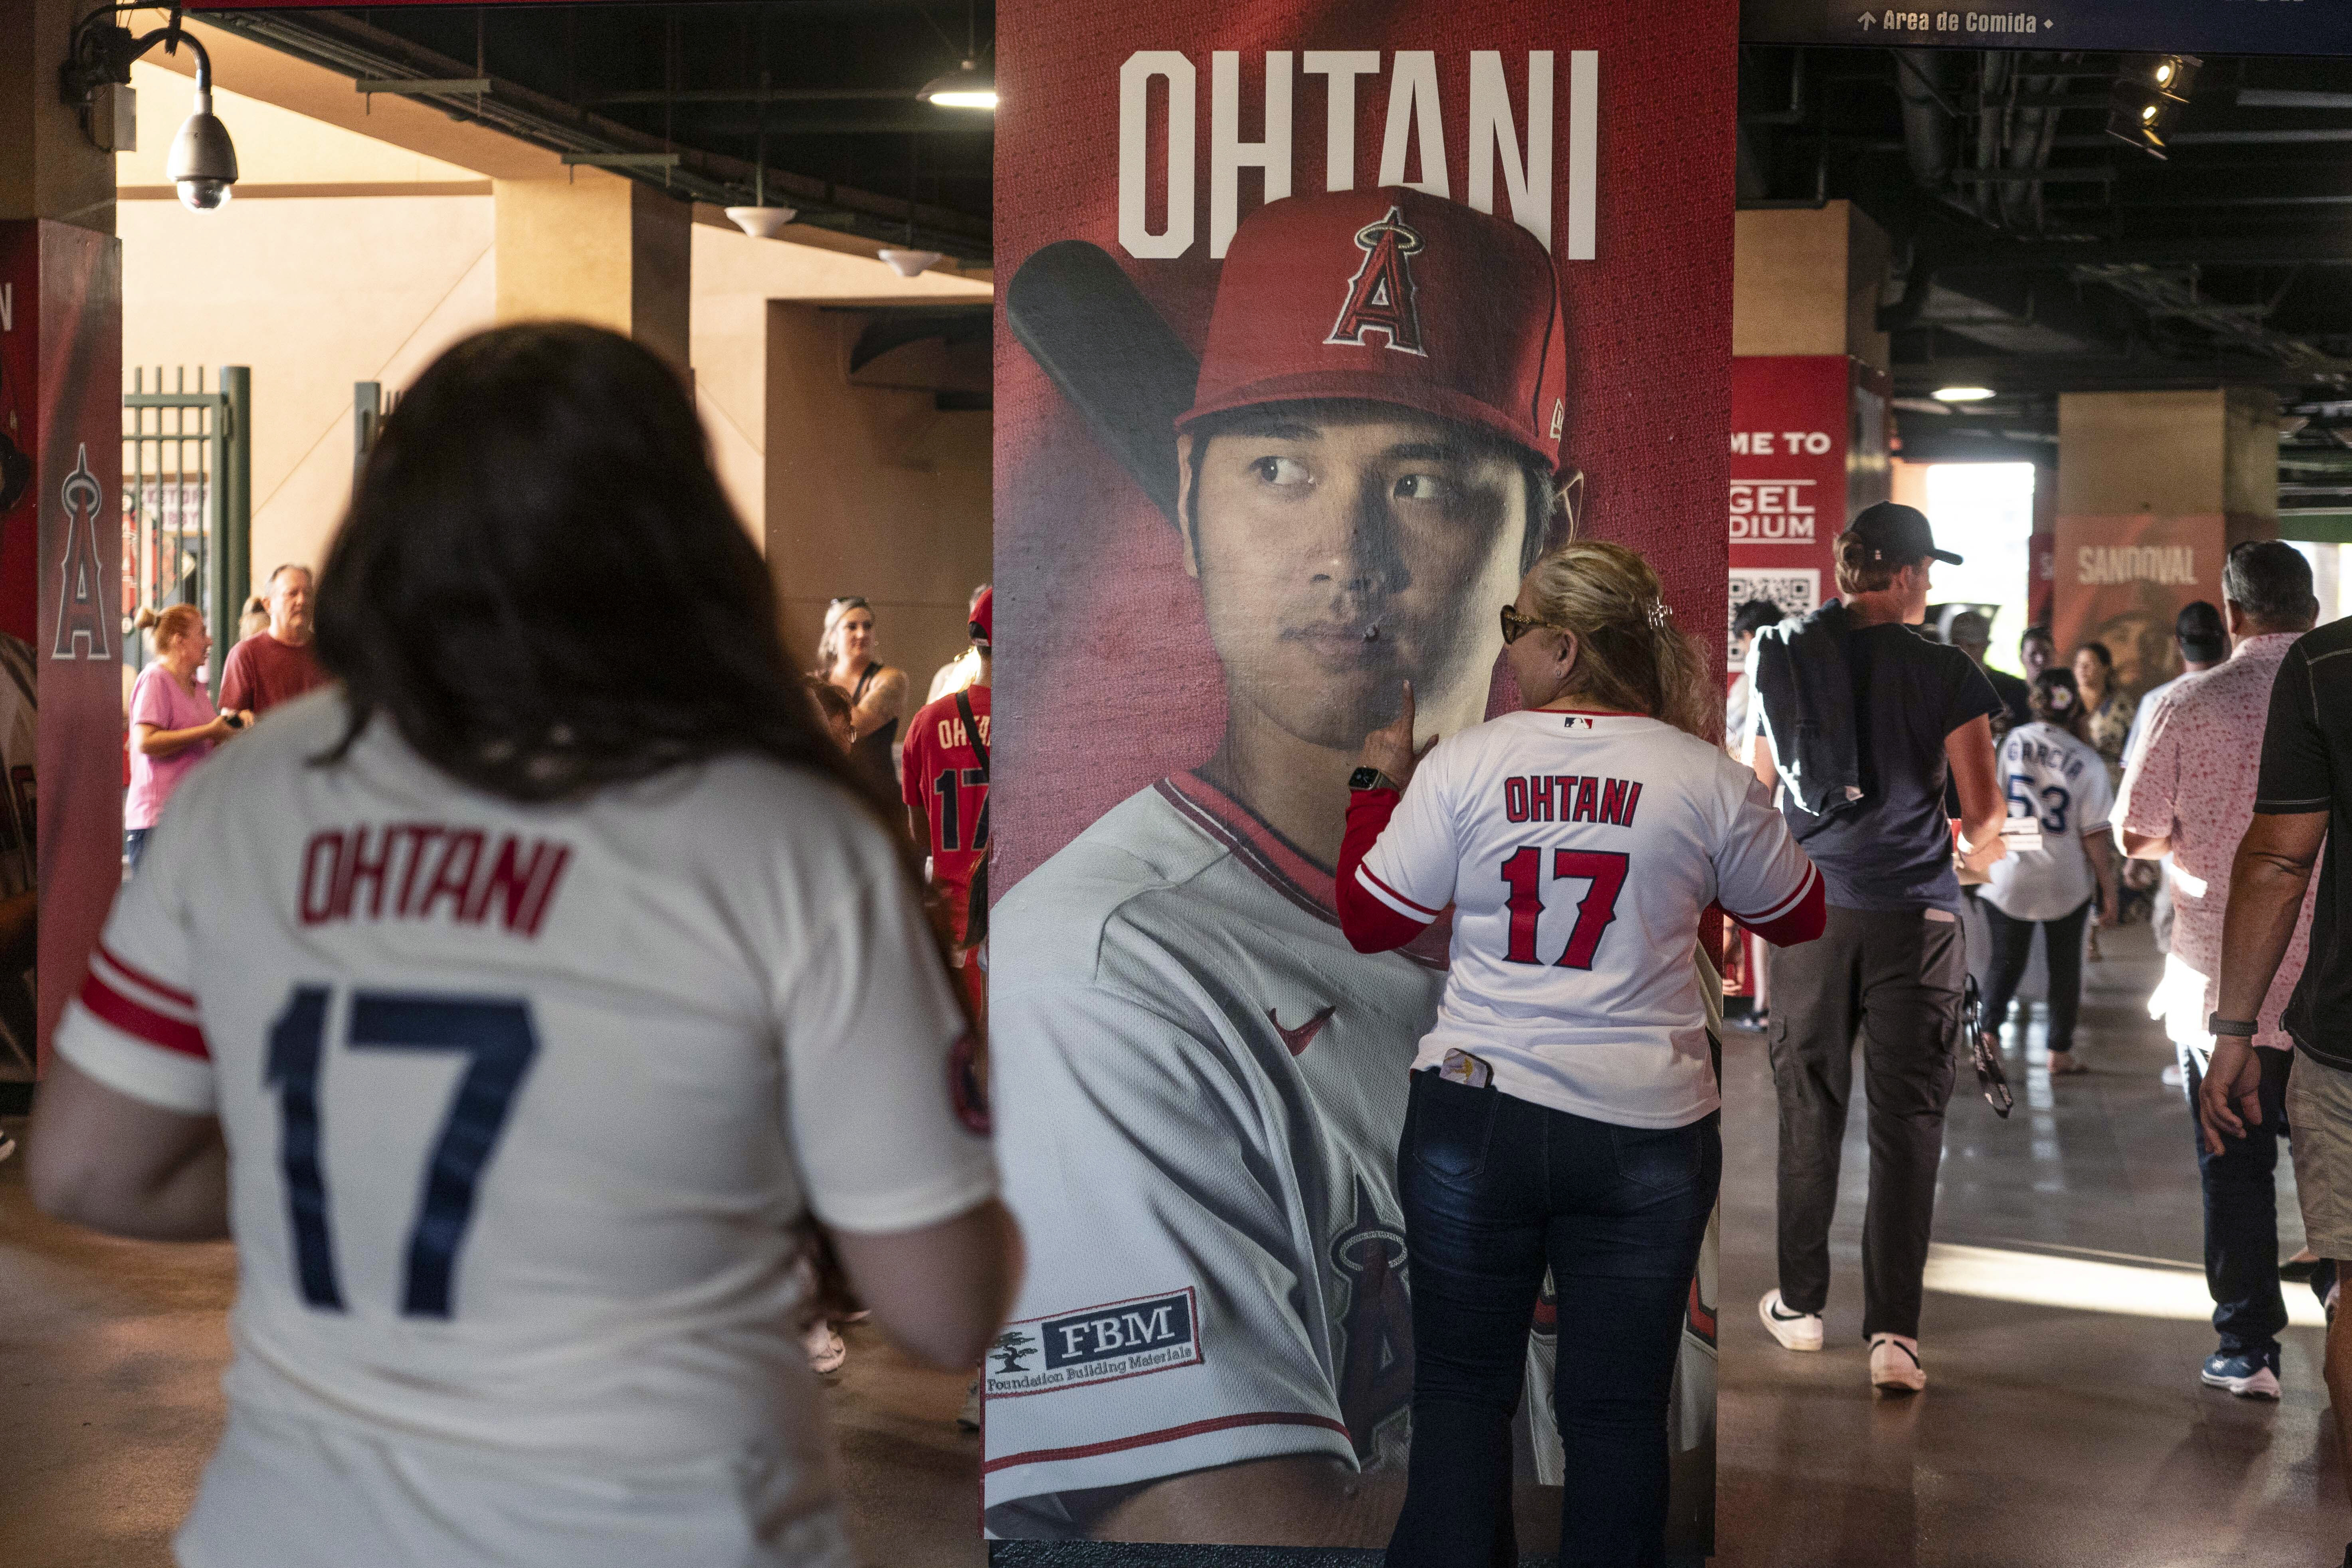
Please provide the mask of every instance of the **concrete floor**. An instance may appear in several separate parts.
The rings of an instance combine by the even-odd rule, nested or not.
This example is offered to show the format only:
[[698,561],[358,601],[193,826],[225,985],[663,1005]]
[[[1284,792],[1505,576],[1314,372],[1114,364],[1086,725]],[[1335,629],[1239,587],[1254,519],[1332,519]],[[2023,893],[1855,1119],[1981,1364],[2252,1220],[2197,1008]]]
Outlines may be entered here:
[[[168,1568],[171,1535],[188,1507],[224,1418],[218,1380],[228,1352],[224,1316],[234,1290],[234,1259],[226,1243],[190,1247],[116,1241],[54,1224],[30,1208],[18,1158],[0,1163],[0,1417],[10,1438],[0,1454],[0,1568]],[[828,1390],[843,1459],[839,1478],[853,1535],[876,1568],[979,1568],[985,1557],[977,1525],[979,1438],[954,1426],[966,1380],[908,1364],[868,1325],[846,1325],[850,1359]],[[23,1138],[23,1121],[2,1124]]]
[[[2282,1404],[2242,1403],[2195,1383],[2213,1336],[2204,1321],[2196,1172],[2180,1094],[2158,1082],[2169,1050],[2138,1007],[2157,972],[2144,927],[2107,935],[2108,959],[2090,969],[2080,1053],[2094,1073],[2052,1085],[2034,1027],[2009,1060],[2021,1103],[2009,1122],[1995,1120],[1966,1073],[1953,1106],[1923,1349],[1932,1382],[1923,1398],[1894,1404],[1870,1394],[1860,1339],[1858,1237],[1865,1168],[1860,1114],[1851,1127],[1826,1353],[1801,1357],[1778,1350],[1755,1319],[1754,1300],[1771,1284],[1774,1110],[1759,1038],[1735,1035],[1727,1049],[1726,1245],[1721,1295],[1721,1561],[1727,1564],[1924,1565],[1927,1568],[2186,1568],[2199,1564],[2336,1568],[2352,1522],[2318,1373],[2319,1331],[2289,1330]],[[0,1165],[0,1395],[12,1439],[0,1467],[0,1563],[50,1568],[160,1566],[215,1433],[232,1263],[226,1247],[174,1247],[100,1240],[52,1225],[30,1212],[14,1160]],[[951,1426],[961,1380],[909,1368],[866,1329],[852,1327],[849,1365],[832,1392],[851,1523],[871,1563],[894,1568],[976,1568],[976,1440]],[[2282,1254],[2299,1244],[2289,1182],[2282,1176]],[[2298,1316],[2316,1321],[2308,1293],[2289,1288]]]
[[[2106,960],[2088,966],[2076,1053],[2093,1071],[2052,1083],[2036,1022],[2006,1060],[2019,1105],[2006,1123],[1993,1116],[1965,1064],[1952,1104],[1921,1349],[1930,1385],[1916,1401],[1876,1401],[1866,1385],[1858,1253],[1866,1162],[1859,1106],[1848,1129],[1825,1352],[1801,1356],[1780,1350],[1756,1317],[1756,1300],[1773,1284],[1774,1104],[1760,1037],[1738,1035],[1727,1049],[1719,1489],[1723,1563],[2013,1568],[2337,1565],[2352,1522],[2320,1373],[2322,1330],[2292,1326],[2285,1336],[2282,1403],[2242,1401],[2197,1384],[2199,1362],[2214,1348],[2201,1279],[2202,1229],[2197,1174],[2182,1093],[2158,1081],[2171,1048],[2141,1007],[2159,969],[2146,926],[2103,933]],[[2281,1256],[2302,1240],[2282,1152]],[[2297,1319],[2320,1321],[2308,1289],[2287,1288]]]

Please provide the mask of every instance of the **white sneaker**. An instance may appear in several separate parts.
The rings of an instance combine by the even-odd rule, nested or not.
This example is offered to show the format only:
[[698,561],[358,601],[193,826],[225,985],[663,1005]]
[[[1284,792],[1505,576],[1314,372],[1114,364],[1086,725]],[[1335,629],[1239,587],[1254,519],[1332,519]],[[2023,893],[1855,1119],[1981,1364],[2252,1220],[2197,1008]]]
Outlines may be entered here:
[[1767,1293],[1759,1302],[1759,1313],[1767,1329],[1783,1348],[1796,1352],[1820,1352],[1823,1342],[1823,1321],[1819,1314],[1793,1312],[1784,1309],[1780,1290],[1776,1288]]
[[829,1375],[839,1371],[846,1360],[846,1344],[827,1321],[820,1319],[814,1321],[803,1336],[803,1346],[812,1370],[821,1375]]
[[1870,1377],[1874,1387],[1883,1393],[1907,1394],[1923,1391],[1926,1379],[1915,1338],[1880,1332],[1870,1337]]
[[2159,1079],[2166,1088],[2182,1088],[2185,1081],[2181,1068],[2177,1062],[2164,1068]]

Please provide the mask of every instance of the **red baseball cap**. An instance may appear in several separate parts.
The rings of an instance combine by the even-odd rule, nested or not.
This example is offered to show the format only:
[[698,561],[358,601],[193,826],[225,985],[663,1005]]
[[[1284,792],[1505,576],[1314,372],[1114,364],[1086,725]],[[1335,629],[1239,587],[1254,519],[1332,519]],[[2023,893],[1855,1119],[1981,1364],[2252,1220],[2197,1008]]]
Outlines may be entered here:
[[976,646],[985,648],[991,646],[992,624],[992,586],[983,590],[970,612],[968,628],[971,640]]
[[1281,199],[1260,206],[1239,226],[1223,263],[1193,405],[1175,424],[1180,432],[1206,416],[1259,404],[1315,399],[1382,401],[1485,428],[1559,468],[1565,415],[1566,357],[1564,314],[1552,260],[1538,239],[1514,223],[1409,187],[1384,187]]

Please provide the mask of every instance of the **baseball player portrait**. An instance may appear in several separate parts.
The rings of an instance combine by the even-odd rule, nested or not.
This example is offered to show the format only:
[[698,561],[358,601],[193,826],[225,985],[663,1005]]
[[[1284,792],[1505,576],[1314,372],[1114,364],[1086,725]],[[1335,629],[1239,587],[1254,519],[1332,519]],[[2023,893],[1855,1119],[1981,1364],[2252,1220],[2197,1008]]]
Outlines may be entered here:
[[1551,258],[1512,223],[1416,190],[1391,186],[1274,200],[1242,222],[1223,267],[1192,403],[1173,423],[1176,520],[1224,682],[1227,721],[1213,753],[1118,804],[1004,894],[992,914],[992,1028],[999,1161],[1031,1249],[1027,1284],[987,1363],[984,1474],[988,1528],[996,1535],[1378,1545],[1401,1500],[1412,1361],[1405,1250],[1392,1164],[1413,1055],[1445,980],[1445,929],[1391,953],[1358,954],[1337,926],[1333,884],[1356,751],[1412,684],[1424,737],[1484,719],[1502,637],[1496,618],[1575,490],[1562,483],[1566,329]]

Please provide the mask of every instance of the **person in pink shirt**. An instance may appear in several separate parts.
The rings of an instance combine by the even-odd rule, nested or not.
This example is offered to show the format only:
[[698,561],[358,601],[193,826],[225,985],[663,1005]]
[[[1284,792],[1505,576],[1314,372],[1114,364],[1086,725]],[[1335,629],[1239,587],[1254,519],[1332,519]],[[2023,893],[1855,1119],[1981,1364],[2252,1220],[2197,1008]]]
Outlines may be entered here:
[[200,612],[191,605],[178,604],[148,619],[152,612],[142,612],[142,625],[151,625],[157,658],[139,674],[131,700],[131,783],[125,803],[124,858],[134,873],[145,842],[176,785],[216,744],[252,721],[250,712],[217,713],[196,678],[213,646]]
[[[2239,544],[2227,557],[2222,582],[2231,656],[2222,664],[2172,683],[2147,720],[2145,739],[2130,763],[2113,819],[2126,856],[2166,863],[2176,913],[2163,981],[2148,1005],[2177,1046],[2193,1124],[2201,1079],[2212,1059],[2214,1015],[2233,858],[2253,818],[2271,689],[2293,644],[2314,626],[2318,607],[2309,564],[2291,544],[2273,541]],[[2196,1131],[2204,1201],[2206,1268],[2220,1348],[2202,1364],[2200,1382],[2242,1397],[2280,1398],[2278,1334],[2289,1321],[2279,1283],[2273,1176],[2294,1043],[2280,1019],[2305,966],[2314,909],[2307,897],[2292,940],[2250,1033],[2259,1063],[2261,1122],[2217,1153]],[[2315,1275],[2315,1289],[2324,1296],[2332,1279]]]

